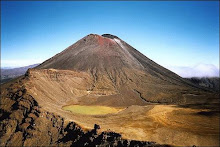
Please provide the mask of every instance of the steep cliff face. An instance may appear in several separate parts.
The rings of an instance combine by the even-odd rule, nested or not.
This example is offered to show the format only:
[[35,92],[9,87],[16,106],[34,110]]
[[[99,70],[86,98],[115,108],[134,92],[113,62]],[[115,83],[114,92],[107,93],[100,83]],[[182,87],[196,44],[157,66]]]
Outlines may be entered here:
[[100,129],[99,125],[94,124],[94,129],[90,130],[84,130],[74,122],[68,121],[61,116],[47,111],[41,107],[32,95],[31,96],[23,84],[27,81],[27,77],[22,77],[5,85],[2,85],[1,93],[0,118],[1,122],[0,123],[0,146],[65,146],[92,146],[97,145],[104,146],[108,145],[121,146],[133,146],[137,145],[142,146],[160,146],[153,142],[143,142],[139,141],[129,140],[122,139],[120,134],[112,132],[100,132],[99,129]]

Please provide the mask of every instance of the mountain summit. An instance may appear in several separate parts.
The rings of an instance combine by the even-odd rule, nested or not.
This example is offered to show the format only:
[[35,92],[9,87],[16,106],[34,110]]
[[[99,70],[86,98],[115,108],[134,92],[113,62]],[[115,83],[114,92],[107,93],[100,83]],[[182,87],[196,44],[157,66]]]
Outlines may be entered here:
[[39,68],[48,68],[63,69],[67,69],[72,70],[70,69],[86,71],[87,69],[92,70],[95,68],[100,71],[105,71],[103,70],[109,68],[117,70],[122,67],[141,69],[143,68],[140,62],[130,53],[132,50],[126,43],[117,37],[109,34],[105,34],[102,36],[94,34],[90,34],[69,47],[62,52],[56,55],[39,66]]
[[114,39],[114,38],[119,39],[117,36],[109,34],[104,34],[101,36],[109,38]]

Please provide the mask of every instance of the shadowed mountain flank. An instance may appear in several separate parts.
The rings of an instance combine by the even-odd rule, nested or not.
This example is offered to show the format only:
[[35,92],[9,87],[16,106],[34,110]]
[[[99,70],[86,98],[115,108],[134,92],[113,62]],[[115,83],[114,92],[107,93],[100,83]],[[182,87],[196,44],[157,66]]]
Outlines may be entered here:
[[207,88],[211,90],[213,90],[217,92],[219,92],[219,77],[212,77],[208,78],[210,77],[197,78],[193,77],[195,78],[184,78],[192,82],[193,83],[205,88]]

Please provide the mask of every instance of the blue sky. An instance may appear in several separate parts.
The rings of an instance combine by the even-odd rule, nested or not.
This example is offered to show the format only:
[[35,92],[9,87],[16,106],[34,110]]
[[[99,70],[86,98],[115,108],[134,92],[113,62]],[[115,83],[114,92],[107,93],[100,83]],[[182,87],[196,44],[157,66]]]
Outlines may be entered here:
[[23,66],[41,62],[51,57],[83,37],[91,33],[100,34],[108,33],[116,35],[128,43],[151,59],[165,67],[188,67],[192,68],[201,64],[206,65],[211,65],[219,68],[219,1],[204,2],[200,1],[158,1],[154,2],[150,1],[134,2],[129,1],[115,2],[106,1],[92,2],[60,1],[36,2],[32,1],[18,2],[1,2],[1,66]]

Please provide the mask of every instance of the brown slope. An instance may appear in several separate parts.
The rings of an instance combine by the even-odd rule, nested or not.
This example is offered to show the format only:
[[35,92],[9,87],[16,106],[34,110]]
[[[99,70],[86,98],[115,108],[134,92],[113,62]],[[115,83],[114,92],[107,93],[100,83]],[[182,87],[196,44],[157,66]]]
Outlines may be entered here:
[[[78,95],[74,95],[73,97],[80,97],[80,101],[85,104],[94,104],[117,105],[134,105],[132,104],[144,105],[150,102],[182,103],[188,99],[184,94],[188,91],[191,93],[198,90],[192,83],[183,79],[177,75],[154,62],[145,56],[125,42],[117,37],[109,34],[100,35],[90,34],[69,47],[60,53],[49,59],[35,68],[38,69],[46,69],[69,70],[86,73],[90,76],[90,85],[88,85],[84,92]],[[88,101],[87,99],[92,96],[92,97],[96,97],[94,101]],[[72,94],[68,90],[66,93]]]
[[174,73],[159,65],[145,56],[125,42],[116,36],[108,34],[105,34],[101,36],[92,34],[90,34],[69,47],[60,53],[54,56],[37,67],[37,69],[47,69],[52,68],[57,69],[72,70],[96,72],[100,72],[106,74],[106,72],[113,72],[120,71],[125,69],[134,70],[144,71],[148,75],[165,80],[178,84],[182,85],[183,83],[192,84],[185,80]]
[[141,68],[137,61],[129,56],[126,51],[121,48],[115,41],[109,38],[104,37],[97,35],[95,35],[91,34],[87,36],[78,41],[60,53],[51,58],[40,65],[36,68],[53,68],[57,69],[74,70],[80,70],[85,71],[89,69],[97,68],[98,70],[102,70],[105,68],[109,68],[118,69],[122,67],[141,69]]

